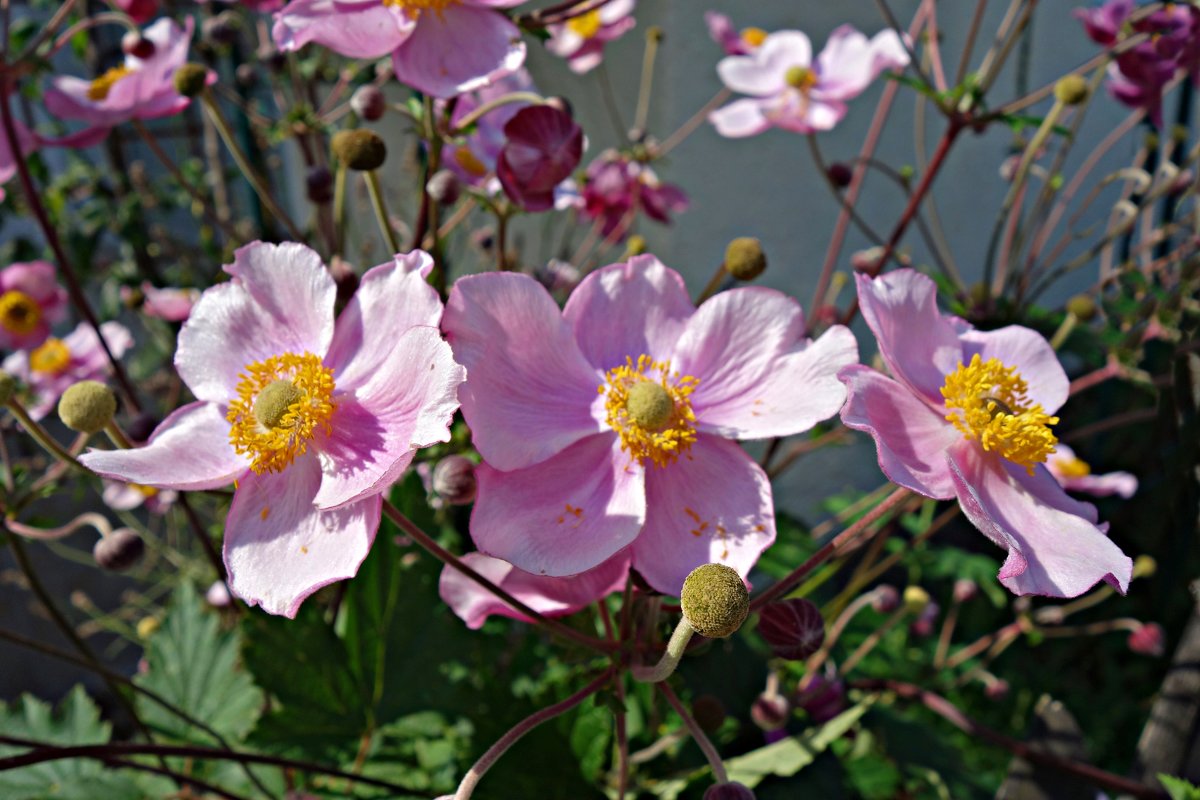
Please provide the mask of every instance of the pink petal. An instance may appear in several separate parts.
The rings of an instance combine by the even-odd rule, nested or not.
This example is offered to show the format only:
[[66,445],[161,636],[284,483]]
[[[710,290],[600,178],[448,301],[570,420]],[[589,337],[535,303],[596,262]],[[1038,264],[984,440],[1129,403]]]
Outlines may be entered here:
[[708,118],[720,135],[730,138],[740,138],[756,135],[772,128],[771,122],[763,112],[763,101],[752,98],[745,98],[733,102],[711,112]]
[[873,278],[858,274],[856,278],[862,315],[877,339],[880,354],[895,378],[908,386],[936,408],[942,408],[944,400],[940,392],[947,375],[956,369],[963,355],[955,328],[938,310],[936,303],[936,286],[931,278],[909,269],[902,269]]
[[938,413],[912,393],[909,388],[865,366],[853,365],[842,370],[838,376],[846,385],[849,395],[841,415],[845,426],[871,434],[877,444],[879,467],[891,481],[928,497],[947,499],[955,496],[956,490],[946,459],[946,451],[964,437]]
[[186,320],[190,314],[192,308],[201,294],[198,290],[189,288],[185,289],[175,288],[156,288],[148,282],[143,282],[141,289],[144,297],[144,301],[141,311],[147,315],[174,322]]
[[220,407],[213,403],[197,402],[179,408],[158,425],[145,446],[124,450],[90,450],[79,457],[80,461],[91,470],[110,479],[156,487],[184,490],[202,490],[223,487],[233,482],[250,468],[246,459],[235,452],[229,442],[230,425]]
[[962,441],[950,451],[950,462],[961,508],[974,525],[997,544],[1009,552],[999,574],[1000,581],[1016,595],[1033,594],[1067,598],[1079,596],[1102,579],[1124,593],[1131,577],[1132,563],[1095,523],[1095,509],[1068,497],[1044,468],[1039,467],[1033,476],[995,455],[986,454],[973,443]]
[[909,56],[896,32],[891,30],[882,31],[870,40],[850,25],[842,25],[831,34],[826,45],[818,57],[820,81],[813,94],[824,99],[838,101],[851,99],[861,93],[882,71],[906,67],[909,62]]
[[524,61],[526,50],[516,26],[501,13],[489,9],[462,5],[450,5],[435,13],[422,14],[411,37],[395,50],[393,57],[394,70],[398,80],[428,94],[438,97],[449,97],[484,86],[520,68]]
[[634,544],[633,567],[658,591],[677,597],[690,570],[706,563],[722,563],[747,576],[763,551],[775,541],[775,526],[770,483],[764,472],[735,442],[701,434],[687,456],[664,468],[651,468],[646,475],[647,516],[645,528]]
[[628,356],[636,362],[640,354],[656,355],[670,352],[694,309],[682,278],[650,254],[632,257],[628,262],[609,265],[590,273],[573,292],[563,311],[563,316],[571,326],[582,353],[594,367],[604,371],[624,363]]
[[[477,552],[464,555],[460,560],[528,606],[546,616],[562,616],[578,611],[624,586],[629,564],[629,554],[626,549],[595,568],[569,578],[553,578],[535,575],[522,571],[503,561]],[[528,622],[525,616],[448,564],[443,568],[439,582],[439,596],[470,629],[479,629],[490,615],[497,615]]]
[[352,5],[330,0],[294,0],[275,15],[272,37],[282,51],[294,51],[313,41],[347,57],[370,59],[379,58],[395,51],[413,32],[416,24],[398,7],[375,3]]
[[289,349],[300,348],[322,356],[328,351],[334,330],[333,310],[337,291],[335,283],[318,254],[307,246],[296,243],[271,244],[256,242],[235,250],[234,263],[223,267],[280,325],[278,336]]
[[354,576],[368,553],[381,519],[381,497],[377,495],[340,509],[320,511],[312,503],[322,477],[317,459],[310,455],[298,459],[281,473],[247,473],[235,494],[226,522],[224,557],[231,591],[250,605],[259,605],[269,613],[294,617],[304,599],[325,585]]
[[414,326],[438,326],[442,313],[442,305],[436,290],[425,281],[433,267],[433,259],[423,251],[417,250],[403,255],[397,254],[392,262],[375,267],[364,274],[355,293],[338,318],[326,361],[337,373],[338,388],[349,389],[373,378],[389,355],[399,337]]
[[473,432],[473,440],[484,459],[497,469],[512,470],[536,464],[589,434],[603,430],[590,411],[604,376],[587,363],[552,297],[538,282],[526,275],[511,273],[487,273],[458,279],[452,290],[442,322],[458,362],[468,369],[468,379],[460,394],[463,412]]
[[388,349],[371,378],[355,388],[353,395],[336,395],[337,408],[331,420],[333,434],[316,442],[321,455],[324,479],[314,501],[322,509],[339,507],[386,490],[407,468],[417,448],[450,441],[450,424],[458,407],[457,391],[466,373],[453,359],[450,347],[434,327],[413,327],[394,339],[372,339],[375,347]]
[[470,524],[471,535],[480,550],[535,575],[570,576],[594,568],[634,541],[647,516],[642,467],[621,451],[617,435],[610,433],[587,437],[549,459],[522,470],[503,472],[484,464],[477,470],[478,492]]
[[762,101],[763,114],[772,125],[783,129],[805,134],[833,129],[847,113],[848,108],[840,102],[819,100],[814,97],[806,97],[795,91],[788,91]]
[[1069,393],[1069,381],[1053,349],[1042,335],[1028,328],[1014,325],[991,331],[969,331],[961,335],[964,364],[977,354],[984,360],[995,357],[1007,366],[1013,366],[1028,385],[1028,396],[1033,402],[1041,404],[1046,413],[1053,414],[1065,403]]
[[1063,488],[1069,491],[1083,492],[1099,497],[1117,495],[1125,499],[1132,497],[1138,489],[1138,479],[1131,473],[1122,471],[1103,474],[1090,474],[1082,476],[1070,476],[1062,470],[1077,458],[1075,452],[1068,446],[1060,442],[1055,447],[1055,451],[1046,462],[1047,469]]
[[779,31],[768,36],[757,50],[747,56],[728,56],[718,63],[718,74],[728,89],[740,93],[755,96],[765,96],[775,94],[786,89],[786,72],[792,66],[807,67],[811,64],[811,43],[806,35],[798,31]]

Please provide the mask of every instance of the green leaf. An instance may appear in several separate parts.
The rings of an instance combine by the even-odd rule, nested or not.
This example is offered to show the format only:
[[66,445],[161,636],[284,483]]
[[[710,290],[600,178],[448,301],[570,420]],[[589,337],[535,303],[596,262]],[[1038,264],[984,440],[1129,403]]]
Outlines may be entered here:
[[870,706],[873,700],[864,700],[821,726],[729,760],[725,764],[730,781],[739,782],[752,789],[768,776],[788,777],[794,775],[814,761],[816,757],[854,726]]
[[610,736],[613,728],[613,714],[607,706],[602,704],[593,704],[578,713],[571,730],[570,739],[571,748],[578,760],[582,774],[591,781],[597,779],[607,760]]
[[[376,734],[363,769],[364,775],[392,782],[415,792],[426,794],[444,794],[453,792],[469,759],[474,728],[468,719],[461,718],[450,724],[442,713],[427,711],[405,716],[381,728]],[[378,797],[378,789],[362,786],[361,793],[369,797]]]
[[1156,776],[1166,790],[1172,800],[1200,800],[1200,788],[1183,779],[1160,773]]
[[[221,632],[218,615],[206,611],[194,587],[185,582],[177,589],[162,625],[149,640],[146,652],[147,671],[134,678],[137,685],[154,692],[228,739],[240,742],[255,725],[263,700],[262,693],[239,662],[239,637],[237,631]],[[210,744],[213,738],[190,722],[142,696],[137,696],[138,713],[147,724],[179,740]]]

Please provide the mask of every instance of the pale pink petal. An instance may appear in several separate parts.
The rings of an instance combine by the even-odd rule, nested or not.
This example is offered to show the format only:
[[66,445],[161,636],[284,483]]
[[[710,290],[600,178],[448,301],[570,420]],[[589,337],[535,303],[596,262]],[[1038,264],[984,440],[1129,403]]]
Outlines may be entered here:
[[730,138],[740,138],[756,135],[772,128],[771,122],[763,113],[763,101],[751,98],[743,98],[710,112],[708,119],[720,135]]
[[231,591],[250,605],[259,605],[269,613],[294,617],[302,601],[321,587],[354,576],[367,555],[381,520],[381,497],[377,495],[336,510],[318,510],[312,503],[322,477],[317,459],[310,454],[297,459],[282,473],[247,474],[237,488],[226,522],[224,556]]
[[[561,616],[576,612],[622,588],[625,584],[630,557],[626,549],[595,568],[568,578],[554,578],[530,574],[516,568],[504,561],[476,552],[461,557],[461,561],[514,597],[545,616]],[[495,595],[448,564],[443,568],[439,582],[439,596],[470,629],[479,629],[490,615],[498,615],[524,621],[528,619]]]
[[106,479],[102,481],[102,501],[110,508],[114,510],[131,510],[141,506],[148,497],[134,485],[118,481]]
[[628,262],[610,265],[590,273],[572,293],[563,311],[563,316],[571,326],[582,353],[594,367],[604,371],[644,354],[655,356],[670,352],[694,309],[682,278],[650,254],[632,257]]
[[1046,467],[1054,478],[1067,490],[1087,493],[1099,497],[1117,495],[1125,499],[1132,497],[1138,489],[1138,479],[1132,473],[1121,471],[1102,474],[1072,475],[1066,470],[1077,458],[1076,453],[1068,446],[1059,441],[1046,463]]
[[468,380],[459,392],[464,415],[472,428],[474,444],[487,462],[497,469],[512,470],[538,463],[587,435],[604,429],[590,412],[604,377],[585,360],[569,327],[549,293],[534,278],[514,273],[488,273],[461,278],[453,286],[442,323],[454,351],[455,359],[468,370]]
[[337,387],[347,389],[372,378],[386,359],[399,337],[414,326],[438,326],[442,313],[442,305],[436,290],[425,281],[433,266],[432,257],[420,250],[394,257],[393,262],[377,266],[364,274],[354,295],[336,321],[334,336],[326,360],[327,365],[337,370]]
[[387,348],[385,356],[377,361],[377,370],[350,394],[335,396],[336,409],[331,419],[332,434],[318,439],[314,446],[321,454],[323,480],[314,502],[321,508],[336,508],[386,490],[406,469],[416,449],[450,440],[450,424],[458,407],[457,393],[466,373],[453,359],[451,349],[435,327],[413,327],[401,334],[398,338],[372,342]]
[[175,288],[156,288],[148,282],[143,282],[141,288],[144,298],[142,310],[146,315],[174,322],[186,320],[200,295],[198,290],[190,288],[185,289]]
[[1045,469],[1039,466],[1033,476],[993,454],[986,454],[972,442],[961,442],[950,451],[950,462],[961,507],[973,524],[1009,554],[999,573],[1000,582],[1017,595],[1033,594],[1067,598],[1079,596],[1102,579],[1124,594],[1131,578],[1132,563],[1095,523],[1094,508],[1069,498]]
[[665,467],[651,467],[646,473],[646,525],[633,546],[633,566],[658,592],[677,597],[688,572],[705,563],[722,563],[738,571],[745,579],[763,551],[775,541],[775,526],[770,482],[765,473],[736,443],[702,434],[685,457]]
[[449,97],[484,86],[519,69],[524,62],[526,50],[518,29],[506,16],[490,9],[461,5],[450,5],[435,13],[422,14],[411,37],[395,50],[393,57],[394,72],[399,81],[436,97]]
[[695,406],[700,429],[728,438],[753,439],[788,436],[809,430],[816,424],[837,414],[846,400],[846,389],[838,378],[839,369],[858,362],[857,341],[849,329],[839,325],[829,328],[816,342],[803,338],[787,352],[778,356],[758,382],[742,383],[739,389],[723,396],[718,392],[697,401]]
[[848,108],[840,102],[819,100],[813,97],[807,97],[797,91],[786,91],[774,97],[761,100],[762,113],[772,126],[804,134],[833,129],[847,113]]
[[815,96],[825,99],[838,101],[850,99],[860,94],[882,71],[906,67],[909,62],[909,57],[899,36],[893,30],[885,30],[870,39],[849,25],[841,25],[831,34],[826,45],[818,57],[820,82],[813,92]]
[[877,340],[880,354],[894,376],[934,406],[940,409],[945,403],[940,391],[946,376],[955,370],[962,358],[962,349],[954,326],[939,312],[936,302],[936,286],[932,279],[913,270],[902,269],[872,279],[861,274],[856,276],[860,306],[864,318]]
[[1017,372],[1028,385],[1028,396],[1032,402],[1041,404],[1046,413],[1053,414],[1065,403],[1069,393],[1069,380],[1053,349],[1042,335],[1028,328],[1014,325],[987,332],[972,330],[961,335],[963,363],[968,363],[976,353],[985,361],[994,357],[1007,366],[1016,367]]
[[328,351],[334,330],[334,307],[337,291],[335,282],[317,253],[305,245],[292,242],[277,244],[255,242],[235,250],[234,263],[224,266],[224,270],[235,278],[264,310],[274,318],[279,326],[277,337],[287,350],[294,352],[307,351],[322,357]]
[[547,460],[521,470],[502,472],[484,464],[477,470],[478,492],[470,524],[471,535],[480,550],[536,575],[563,576],[573,575],[596,567],[630,544],[638,535],[647,516],[642,467],[621,451],[618,436],[609,433],[587,437]]
[[914,395],[909,388],[865,366],[853,365],[842,370],[838,377],[846,384],[849,394],[841,415],[843,423],[850,428],[870,434],[875,440],[880,468],[891,481],[928,497],[947,499],[955,496],[955,486],[946,459],[947,450],[964,437],[944,417]]
[[109,479],[151,486],[184,490],[202,490],[223,487],[233,482],[249,469],[248,461],[234,451],[229,442],[230,425],[220,407],[213,403],[197,402],[182,407],[171,414],[158,426],[144,446],[122,450],[90,450],[80,456],[80,461],[91,470]]
[[792,66],[807,67],[811,64],[811,43],[806,35],[798,31],[779,31],[769,35],[757,50],[747,56],[727,56],[718,63],[718,74],[727,88],[740,93],[755,96],[767,96],[783,91],[786,87],[786,73]]
[[391,6],[380,3],[368,3],[359,5],[340,3],[335,0],[294,0],[276,14],[271,37],[282,51],[294,51],[313,41],[347,57],[370,59],[379,58],[395,51],[413,32],[416,23],[404,13],[402,6]]

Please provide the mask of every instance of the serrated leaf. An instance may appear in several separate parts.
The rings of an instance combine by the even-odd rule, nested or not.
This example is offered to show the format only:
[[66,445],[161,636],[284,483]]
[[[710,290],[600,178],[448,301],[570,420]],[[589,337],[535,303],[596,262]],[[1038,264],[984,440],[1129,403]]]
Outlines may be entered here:
[[570,735],[571,748],[578,760],[580,769],[583,775],[590,780],[595,780],[599,775],[607,760],[610,736],[613,726],[613,714],[604,704],[593,704],[588,707],[581,709],[576,716]]
[[1166,790],[1172,800],[1200,800],[1200,788],[1183,779],[1160,773],[1157,778]]
[[787,738],[741,756],[727,760],[725,764],[730,781],[741,783],[752,789],[768,776],[788,777],[794,775],[813,762],[817,756],[854,726],[871,705],[874,700],[864,700],[821,726],[810,729],[799,735]]

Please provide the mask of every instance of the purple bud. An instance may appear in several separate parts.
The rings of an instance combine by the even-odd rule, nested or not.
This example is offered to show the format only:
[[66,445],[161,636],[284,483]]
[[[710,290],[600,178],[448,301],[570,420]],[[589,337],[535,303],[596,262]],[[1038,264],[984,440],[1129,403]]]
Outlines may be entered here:
[[471,503],[475,498],[477,483],[475,472],[475,464],[469,459],[460,455],[450,455],[438,462],[432,473],[431,484],[433,491],[446,502],[453,505],[463,505]]
[[382,90],[376,86],[368,84],[359,87],[351,96],[350,105],[355,114],[368,121],[375,121],[381,118],[385,114],[387,107],[386,99]]
[[806,685],[800,690],[794,699],[797,706],[805,710],[816,724],[823,723],[833,718],[845,709],[845,691],[842,682],[836,678],[827,678],[820,674],[814,674]]
[[305,180],[308,199],[315,203],[329,203],[333,198],[333,189],[334,179],[329,169],[323,166],[314,166],[308,170]]
[[825,638],[825,624],[820,612],[812,602],[801,597],[768,604],[761,610],[758,631],[777,657],[789,660],[804,660],[819,649]]
[[1131,632],[1127,640],[1128,645],[1132,651],[1139,654],[1157,657],[1162,656],[1165,651],[1165,635],[1161,626],[1156,623],[1145,623],[1135,630]]
[[142,558],[145,548],[144,542],[136,532],[127,528],[120,528],[98,540],[93,549],[93,556],[97,564],[104,569],[119,572],[129,569]]
[[213,45],[225,45],[234,43],[237,39],[238,34],[237,30],[238,24],[236,18],[226,10],[214,16],[206,19],[201,23],[201,37],[204,42]]
[[144,60],[148,59],[154,55],[156,47],[153,41],[145,37],[138,31],[130,30],[122,37],[121,44],[123,52],[131,56]]
[[932,635],[934,631],[936,621],[940,613],[940,606],[935,602],[929,601],[915,621],[910,624],[910,631],[914,636],[921,637],[927,637]]
[[851,182],[854,174],[848,165],[839,162],[835,162],[828,167],[827,174],[831,183],[838,188],[846,188]]
[[985,696],[990,700],[997,701],[1003,699],[1009,694],[1010,686],[1006,680],[997,678],[988,683],[985,687]]
[[900,599],[899,593],[893,586],[886,584],[882,584],[873,589],[873,597],[871,603],[872,608],[878,613],[887,614],[891,613],[899,607]]
[[978,586],[974,581],[964,578],[960,578],[955,581],[953,588],[953,597],[956,602],[961,603],[968,602],[976,597],[978,593]]
[[742,784],[734,782],[711,785],[703,794],[703,800],[755,800],[755,795],[753,791]]
[[441,205],[451,205],[459,199],[461,192],[461,184],[455,173],[447,169],[441,169],[430,177],[426,185],[430,198]]
[[754,702],[750,711],[751,718],[758,727],[765,731],[773,731],[785,727],[790,716],[791,706],[787,699],[781,695],[763,692]]
[[710,733],[716,731],[723,723],[726,717],[726,713],[724,705],[719,698],[711,694],[703,694],[694,699],[692,707],[692,713],[695,720],[702,730]]

